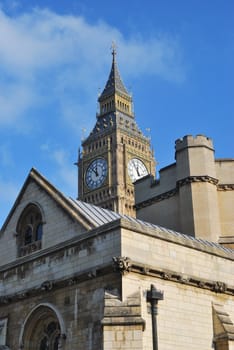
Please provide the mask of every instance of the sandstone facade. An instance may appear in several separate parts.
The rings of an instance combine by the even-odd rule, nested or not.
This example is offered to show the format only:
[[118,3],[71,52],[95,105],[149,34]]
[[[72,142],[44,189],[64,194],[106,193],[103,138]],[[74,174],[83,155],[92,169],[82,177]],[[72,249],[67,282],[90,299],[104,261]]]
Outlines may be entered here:
[[160,177],[157,181],[151,176],[138,180],[135,186],[137,217],[172,229],[192,236],[222,243],[229,247],[233,247],[234,238],[233,234],[234,220],[233,212],[234,198],[234,159],[215,159],[213,143],[211,139],[202,135],[194,136],[186,136],[182,139],[177,140],[175,146],[175,156],[176,162],[160,170]]
[[[32,170],[16,202],[1,231],[0,252],[1,259],[0,276],[0,322],[3,322],[1,343],[13,350],[24,349],[78,349],[107,350],[132,349],[152,350],[152,324],[150,304],[147,300],[147,294],[152,284],[163,293],[163,300],[158,301],[157,332],[159,349],[212,349],[214,343],[217,349],[232,349],[234,336],[234,304],[233,251],[218,244],[196,239],[167,229],[84,203],[67,198],[36,171]],[[36,204],[43,214],[43,234],[40,248],[23,256],[18,256],[20,251],[17,246],[21,232],[17,232],[18,223],[24,210],[31,203]]]

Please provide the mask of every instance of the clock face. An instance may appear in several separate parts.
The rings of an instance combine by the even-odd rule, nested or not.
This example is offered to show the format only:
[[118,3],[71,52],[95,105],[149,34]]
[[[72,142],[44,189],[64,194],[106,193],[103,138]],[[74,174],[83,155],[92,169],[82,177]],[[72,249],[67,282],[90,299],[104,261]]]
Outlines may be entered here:
[[107,163],[105,159],[103,158],[98,158],[91,162],[91,163],[87,169],[86,171],[85,180],[88,187],[93,190],[101,186],[106,178],[107,174]]
[[139,179],[147,175],[148,173],[148,171],[145,165],[140,159],[134,158],[128,162],[128,173],[132,181],[133,182],[134,182]]

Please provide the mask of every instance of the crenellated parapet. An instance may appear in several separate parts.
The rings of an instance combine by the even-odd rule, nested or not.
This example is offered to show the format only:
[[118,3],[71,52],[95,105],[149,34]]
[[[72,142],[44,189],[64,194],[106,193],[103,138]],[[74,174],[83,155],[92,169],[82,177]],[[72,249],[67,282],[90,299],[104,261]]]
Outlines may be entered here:
[[[194,136],[187,135],[175,141],[175,162],[160,170],[160,176],[157,182],[150,178],[143,178],[135,184],[137,217],[143,220],[159,224],[187,234],[191,234],[195,236],[213,241],[219,241],[220,237],[233,237],[233,201],[234,179],[234,160],[231,158],[219,159],[215,159],[215,152],[212,139],[204,135],[199,135]],[[230,238],[229,243],[233,247],[233,240]]]
[[212,139],[204,135],[199,134],[199,135],[194,136],[190,135],[187,135],[182,138],[176,140],[175,145],[176,152],[178,152],[186,148],[193,147],[205,147],[213,151],[214,151],[213,143]]
[[175,157],[177,165],[176,167],[177,171],[177,181],[181,180],[181,179],[193,176],[201,176],[206,175],[210,177],[216,178],[216,174],[214,154],[214,149],[212,139],[203,135],[198,135],[194,136],[190,135],[186,135],[181,139],[176,140],[175,145]]

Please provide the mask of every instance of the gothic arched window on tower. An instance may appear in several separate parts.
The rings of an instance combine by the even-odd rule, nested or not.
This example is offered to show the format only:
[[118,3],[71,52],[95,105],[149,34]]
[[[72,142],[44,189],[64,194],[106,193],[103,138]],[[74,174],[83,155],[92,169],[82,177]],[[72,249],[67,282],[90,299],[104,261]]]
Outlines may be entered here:
[[41,242],[43,234],[43,228],[42,215],[40,210],[37,205],[33,204],[29,204],[23,211],[18,222],[17,227],[18,252],[19,256],[23,256],[33,252],[41,248]]

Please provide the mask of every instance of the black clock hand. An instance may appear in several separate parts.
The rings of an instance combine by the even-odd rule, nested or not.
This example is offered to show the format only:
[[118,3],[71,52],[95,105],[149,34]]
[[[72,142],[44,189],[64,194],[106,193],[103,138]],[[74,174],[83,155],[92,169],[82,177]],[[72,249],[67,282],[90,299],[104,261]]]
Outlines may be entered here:
[[138,176],[140,176],[139,167],[137,165],[137,168],[136,168]]
[[139,170],[138,166],[134,163],[134,166],[137,172],[137,175],[140,176]]
[[98,166],[94,167],[94,166],[90,169],[96,174],[94,175],[98,176],[97,167]]
[[95,169],[95,173],[97,177],[99,176],[98,169],[98,164],[96,160]]

